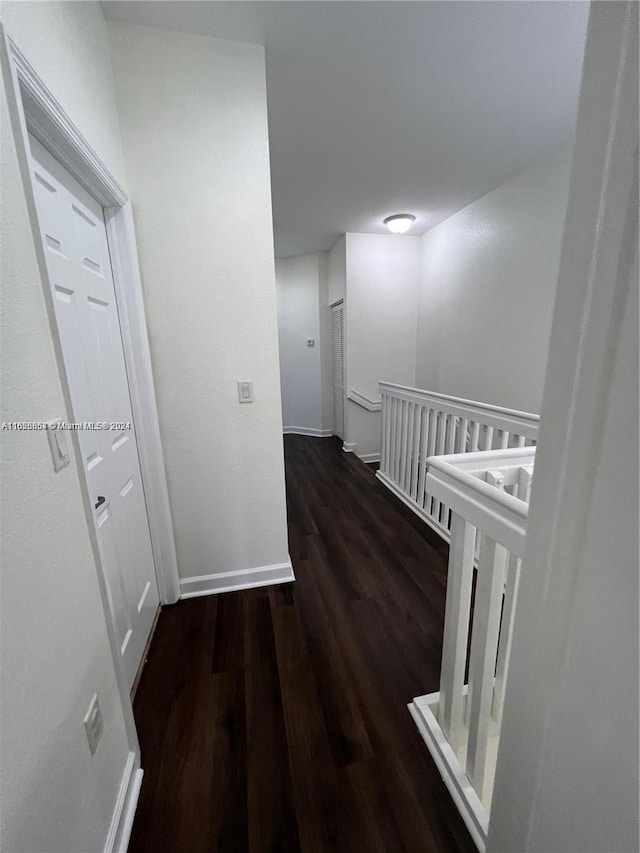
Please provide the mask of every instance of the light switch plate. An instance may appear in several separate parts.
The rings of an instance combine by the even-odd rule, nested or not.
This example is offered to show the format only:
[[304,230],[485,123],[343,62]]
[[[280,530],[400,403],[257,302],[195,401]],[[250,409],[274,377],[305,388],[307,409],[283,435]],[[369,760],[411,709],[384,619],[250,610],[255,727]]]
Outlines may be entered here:
[[52,456],[54,471],[57,472],[70,463],[71,460],[66,432],[59,428],[63,421],[60,417],[55,419],[47,422],[47,436]]
[[247,403],[254,402],[254,389],[252,381],[238,381],[237,385],[238,387],[238,398],[240,403]]
[[104,725],[100,707],[99,705],[97,692],[93,697],[84,719],[84,724],[87,738],[92,755],[95,753],[103,731]]

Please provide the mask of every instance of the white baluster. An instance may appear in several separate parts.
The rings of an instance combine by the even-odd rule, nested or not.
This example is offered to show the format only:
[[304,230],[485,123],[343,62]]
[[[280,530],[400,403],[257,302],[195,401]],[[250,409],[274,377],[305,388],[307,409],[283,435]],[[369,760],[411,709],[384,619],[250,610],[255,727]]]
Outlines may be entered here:
[[386,394],[381,391],[381,430],[380,453],[380,460],[379,469],[382,473],[386,473],[386,455],[388,442],[387,439],[387,431],[386,427],[387,423],[387,407]]
[[456,449],[455,452],[460,453],[466,452],[467,435],[469,423],[468,419],[462,418],[459,422],[459,429],[457,439]]
[[432,410],[425,407],[422,412],[422,426],[420,455],[419,474],[417,490],[417,501],[421,507],[424,507],[428,500],[424,490],[426,474],[428,453],[428,445],[431,423]]
[[[436,410],[432,408],[431,413],[429,429],[428,448],[428,457],[435,455],[436,441],[438,428],[439,416],[440,413]],[[433,518],[434,501],[430,496],[426,496],[425,507],[429,515]]]
[[406,465],[407,442],[408,422],[408,408],[410,404],[406,401],[402,401],[401,430],[401,445],[398,478],[398,484],[401,489],[404,490],[405,473]]
[[470,448],[469,447],[470,452],[475,452],[479,450],[479,445],[480,423],[476,421],[473,424],[471,435]]
[[391,431],[392,421],[392,398],[387,394],[385,395],[386,415],[386,424],[385,428],[386,436],[386,441],[385,464],[384,472],[388,477],[390,473],[391,447],[392,449],[391,441],[392,435]]
[[421,429],[424,407],[418,404],[414,405],[414,426],[411,461],[410,488],[410,496],[416,502],[418,493],[418,473],[420,453]]
[[409,402],[407,406],[406,419],[407,417],[407,440],[405,456],[403,462],[403,490],[410,495],[411,485],[411,475],[412,459],[413,439],[415,415],[415,403]]
[[388,399],[389,407],[388,427],[389,435],[388,462],[387,474],[393,481],[393,467],[395,459],[395,412],[396,398],[390,395]]
[[449,415],[448,419],[445,446],[445,453],[450,454],[455,453],[456,429],[458,418],[453,415]]
[[[438,416],[435,455],[443,455],[445,450],[448,416],[445,412],[438,412]],[[442,507],[441,502],[434,499],[431,514],[433,519],[440,524],[440,518]]]
[[393,477],[393,482],[398,484],[399,478],[400,455],[401,441],[401,430],[402,408],[403,402],[401,398],[396,398],[396,407],[394,423],[395,427],[394,452]]
[[501,723],[507,674],[508,670],[514,623],[515,606],[518,590],[521,561],[516,555],[510,554],[508,564],[498,650],[492,708],[492,715],[497,724]]
[[462,727],[464,702],[463,691],[469,626],[469,620],[476,530],[460,516],[453,512],[448,568],[445,618],[438,715],[439,722],[454,751],[458,749]]
[[493,427],[487,426],[485,427],[484,446],[484,450],[491,450],[493,442]]
[[484,792],[486,758],[491,712],[505,570],[507,551],[490,538],[483,534],[478,564],[469,671],[470,693],[469,735],[466,765],[467,773],[478,795],[482,799]]
[[529,504],[533,472],[533,466],[524,466],[519,469],[518,478],[518,482],[517,497]]

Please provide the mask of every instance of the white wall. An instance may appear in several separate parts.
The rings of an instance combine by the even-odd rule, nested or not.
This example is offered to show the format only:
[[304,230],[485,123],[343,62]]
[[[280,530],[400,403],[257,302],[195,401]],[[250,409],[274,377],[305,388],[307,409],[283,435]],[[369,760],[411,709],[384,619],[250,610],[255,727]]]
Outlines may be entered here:
[[[638,847],[638,639],[639,633],[638,608],[638,519],[640,512],[638,497],[638,388],[639,382],[638,359],[638,270],[636,264],[630,297],[627,304],[609,401],[601,455],[597,470],[581,560],[581,578],[575,585],[565,617],[569,623],[569,661],[556,700],[556,713],[547,730],[540,772],[544,782],[535,802],[535,817],[527,849],[581,853],[585,850],[637,851]],[[549,661],[547,690],[555,690],[558,660]],[[506,850],[498,827],[494,849]]]
[[[1,432],[2,571],[0,595],[2,715],[0,729],[0,798],[2,802],[2,849],[8,853],[60,850],[92,853],[103,849],[130,748],[108,640],[95,563],[77,470],[74,463],[55,474],[44,432]],[[55,417],[72,418],[65,405],[33,242],[3,91],[1,97],[2,116],[1,177],[2,181],[0,275],[2,302],[0,376],[2,420],[49,420]],[[1,10],[3,26],[119,178],[123,172],[108,55],[106,28],[98,4],[69,3],[3,3]],[[106,726],[95,756],[90,755],[82,721],[95,690],[99,697]]]
[[551,336],[539,439],[515,621],[487,850],[575,853],[586,851],[636,852],[640,847],[638,815],[639,791],[639,540],[638,435],[639,429],[638,160],[638,6],[632,3],[592,3],[583,74],[569,202]]
[[417,387],[532,412],[540,411],[568,188],[570,154],[566,152],[510,180],[423,235],[422,285],[420,289],[416,377]]
[[336,243],[329,253],[328,284],[328,303],[331,305],[346,298],[346,235],[342,235]]
[[[264,54],[262,47],[147,27],[111,24],[110,34],[125,161],[134,207],[160,419],[180,574],[183,579],[288,562],[268,142]],[[236,381],[254,381],[255,403],[238,404]]]
[[[325,412],[326,394],[323,379],[326,385],[326,323],[320,320],[328,310],[326,303],[326,253],[316,253],[276,261],[276,283],[278,298],[278,323],[283,426],[286,432],[301,432],[311,434],[322,434],[330,414]],[[315,347],[307,347],[308,338],[314,339]]]
[[[381,379],[407,385],[415,385],[416,339],[416,310],[420,278],[420,238],[406,235],[384,235],[346,234],[346,377],[347,393],[354,389],[373,400],[380,399],[378,384]],[[368,411],[348,399],[346,413],[346,445],[360,457],[371,458],[380,452],[380,413]]]
[[61,2],[46,0],[39,2],[15,2],[11,0],[1,0],[0,5],[0,17],[7,33],[16,43],[37,73],[56,97],[60,100],[65,110],[120,183],[126,185],[118,116],[116,105],[107,29],[107,25],[97,2]]

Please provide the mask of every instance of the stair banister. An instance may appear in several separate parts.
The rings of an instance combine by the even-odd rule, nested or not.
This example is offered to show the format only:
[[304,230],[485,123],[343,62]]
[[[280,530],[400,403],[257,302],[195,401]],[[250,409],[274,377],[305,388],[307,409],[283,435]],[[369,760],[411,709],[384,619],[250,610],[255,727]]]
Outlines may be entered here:
[[[409,708],[480,851],[484,850],[488,829],[492,792],[520,569],[525,542],[529,492],[534,468],[535,447],[513,447],[504,449],[428,457],[424,487],[432,498],[448,508],[450,516],[450,543],[442,659],[439,692],[414,698]],[[471,599],[475,568],[476,585],[473,612],[471,616]],[[469,651],[468,679],[465,685],[465,668]]]
[[447,541],[450,537],[450,517],[447,505],[430,494],[426,482],[426,466],[428,457],[498,449],[521,448],[535,445],[537,439],[539,415],[387,382],[380,382],[381,412],[381,443],[380,466],[377,476],[386,486]]

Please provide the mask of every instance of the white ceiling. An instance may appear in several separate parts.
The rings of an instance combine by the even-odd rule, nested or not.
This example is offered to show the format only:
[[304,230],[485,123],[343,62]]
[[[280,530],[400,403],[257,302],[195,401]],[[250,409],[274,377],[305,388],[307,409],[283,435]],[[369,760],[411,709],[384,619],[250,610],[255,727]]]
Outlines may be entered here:
[[276,256],[281,257],[328,249],[344,231],[386,233],[381,221],[387,214],[409,211],[417,216],[410,233],[420,234],[571,139],[577,104],[589,3],[578,0],[551,2],[426,2],[319,2],[315,0],[243,2],[148,2],[109,0],[101,4],[107,18],[265,44]]

